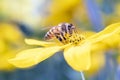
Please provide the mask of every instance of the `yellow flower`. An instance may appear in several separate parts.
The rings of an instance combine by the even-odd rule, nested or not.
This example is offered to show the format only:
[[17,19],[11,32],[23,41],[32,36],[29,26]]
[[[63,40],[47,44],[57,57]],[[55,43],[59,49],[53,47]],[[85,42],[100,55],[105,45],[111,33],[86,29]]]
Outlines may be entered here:
[[[88,70],[90,68],[91,64],[91,52],[97,49],[98,50],[103,50],[116,47],[118,45],[116,44],[120,42],[120,23],[116,23],[107,27],[103,30],[98,33],[94,33],[94,35],[88,36],[87,36],[83,33],[77,34],[79,33],[72,33],[74,34],[70,37],[67,37],[66,40],[69,41],[65,44],[60,43],[56,42],[51,42],[41,41],[30,39],[25,39],[25,42],[30,45],[38,45],[43,47],[31,49],[25,50],[21,52],[14,58],[9,60],[10,63],[20,68],[25,68],[30,67],[39,63],[53,55],[57,52],[61,50],[64,50],[63,54],[65,59],[70,66],[75,70],[79,71]],[[96,47],[98,48],[95,48]]]
[[76,6],[83,4],[81,0],[52,0],[50,6],[49,4],[48,12],[49,14],[44,17],[41,22],[42,25],[46,26],[50,25],[48,26],[51,26],[55,25],[61,22],[71,22],[74,20],[72,18],[74,17],[74,13],[76,8],[78,7]]
[[3,22],[1,23],[0,24],[0,38],[7,41],[11,42],[15,42],[13,43],[17,42],[21,42],[23,40],[23,36],[22,32],[20,32],[18,27],[16,25],[9,23],[5,22],[7,23]]
[[8,62],[8,59],[15,57],[16,54],[14,53],[16,53],[18,49],[23,48],[23,36],[19,29],[18,27],[17,29],[17,26],[13,24],[5,22],[1,22],[0,25],[0,62],[1,66],[0,64],[0,70],[13,70],[15,67]]
[[0,70],[4,71],[8,70],[6,71],[10,71],[16,68],[7,61],[7,60],[11,58],[15,57],[15,51],[10,50],[12,51],[7,51],[3,54],[0,54],[0,62],[1,66],[0,64]]

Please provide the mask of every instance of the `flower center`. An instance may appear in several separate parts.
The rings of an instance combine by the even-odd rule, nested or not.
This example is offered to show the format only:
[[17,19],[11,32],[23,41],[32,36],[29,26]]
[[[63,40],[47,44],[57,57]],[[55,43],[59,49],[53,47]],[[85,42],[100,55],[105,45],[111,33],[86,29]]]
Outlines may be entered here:
[[77,45],[83,40],[86,38],[82,35],[78,34],[78,32],[74,32],[71,34],[67,34],[67,33],[64,35],[62,35],[59,37],[57,39],[64,44],[73,43],[71,44]]

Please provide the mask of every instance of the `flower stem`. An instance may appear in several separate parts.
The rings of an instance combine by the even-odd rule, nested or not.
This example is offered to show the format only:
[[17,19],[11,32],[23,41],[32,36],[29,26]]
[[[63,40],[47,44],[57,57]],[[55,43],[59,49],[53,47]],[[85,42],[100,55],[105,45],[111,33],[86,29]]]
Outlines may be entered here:
[[84,74],[85,73],[81,72],[80,71],[82,80],[85,80]]

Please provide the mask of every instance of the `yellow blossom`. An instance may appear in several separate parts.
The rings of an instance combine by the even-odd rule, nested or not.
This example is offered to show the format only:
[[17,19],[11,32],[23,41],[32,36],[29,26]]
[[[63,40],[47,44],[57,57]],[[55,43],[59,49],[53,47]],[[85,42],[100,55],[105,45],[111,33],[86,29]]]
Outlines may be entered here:
[[[15,67],[8,62],[8,59],[15,57],[16,54],[15,54],[18,50],[19,49],[23,47],[23,35],[20,31],[18,27],[17,29],[17,26],[13,24],[5,22],[1,22],[0,25],[0,62],[1,66],[0,64],[0,70],[13,70]],[[20,48],[17,48],[18,47]]]
[[43,24],[45,26],[51,25],[50,26],[56,25],[61,22],[72,22],[73,20],[72,19],[74,16],[74,12],[78,5],[79,5],[83,4],[81,0],[52,0],[50,5],[49,6],[48,10],[47,10],[49,14],[44,17],[41,22],[41,24]]
[[0,54],[0,62],[1,66],[0,64],[0,70],[5,70],[9,71],[14,69],[15,67],[8,62],[7,60],[11,58],[15,57],[15,51],[11,51],[13,50],[9,51],[4,52],[6,53]]
[[23,36],[22,32],[20,32],[18,27],[16,25],[9,23],[2,22],[4,23],[0,23],[0,38],[6,40],[10,42],[15,42],[22,41],[23,40]]
[[[57,42],[53,42],[41,41],[30,39],[25,39],[25,42],[30,45],[38,45],[43,47],[38,48],[30,49],[19,52],[15,58],[9,60],[9,62],[17,67],[21,68],[25,68],[30,67],[39,63],[53,55],[57,52],[61,50],[64,50],[63,54],[66,61],[73,69],[79,71],[88,70],[90,67],[92,63],[91,62],[91,52],[97,49],[98,51],[100,50],[104,50],[118,46],[118,45],[116,44],[120,42],[120,23],[116,23],[107,27],[103,30],[97,33],[95,33],[92,35],[87,36],[83,33],[72,33],[74,34],[70,37],[66,37],[67,43],[63,44],[61,42],[61,44]],[[98,48],[95,48],[96,47]]]

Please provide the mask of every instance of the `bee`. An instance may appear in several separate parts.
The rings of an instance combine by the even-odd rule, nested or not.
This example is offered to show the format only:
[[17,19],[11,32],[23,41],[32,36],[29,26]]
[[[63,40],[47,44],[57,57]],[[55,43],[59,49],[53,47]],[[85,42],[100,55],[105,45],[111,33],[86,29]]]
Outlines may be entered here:
[[73,24],[67,23],[62,23],[58,24],[58,25],[53,27],[45,34],[44,38],[45,40],[49,40],[55,38],[56,38],[61,42],[65,41],[66,39],[66,35],[67,33],[70,37],[75,30],[76,29],[74,25],[73,27]]

